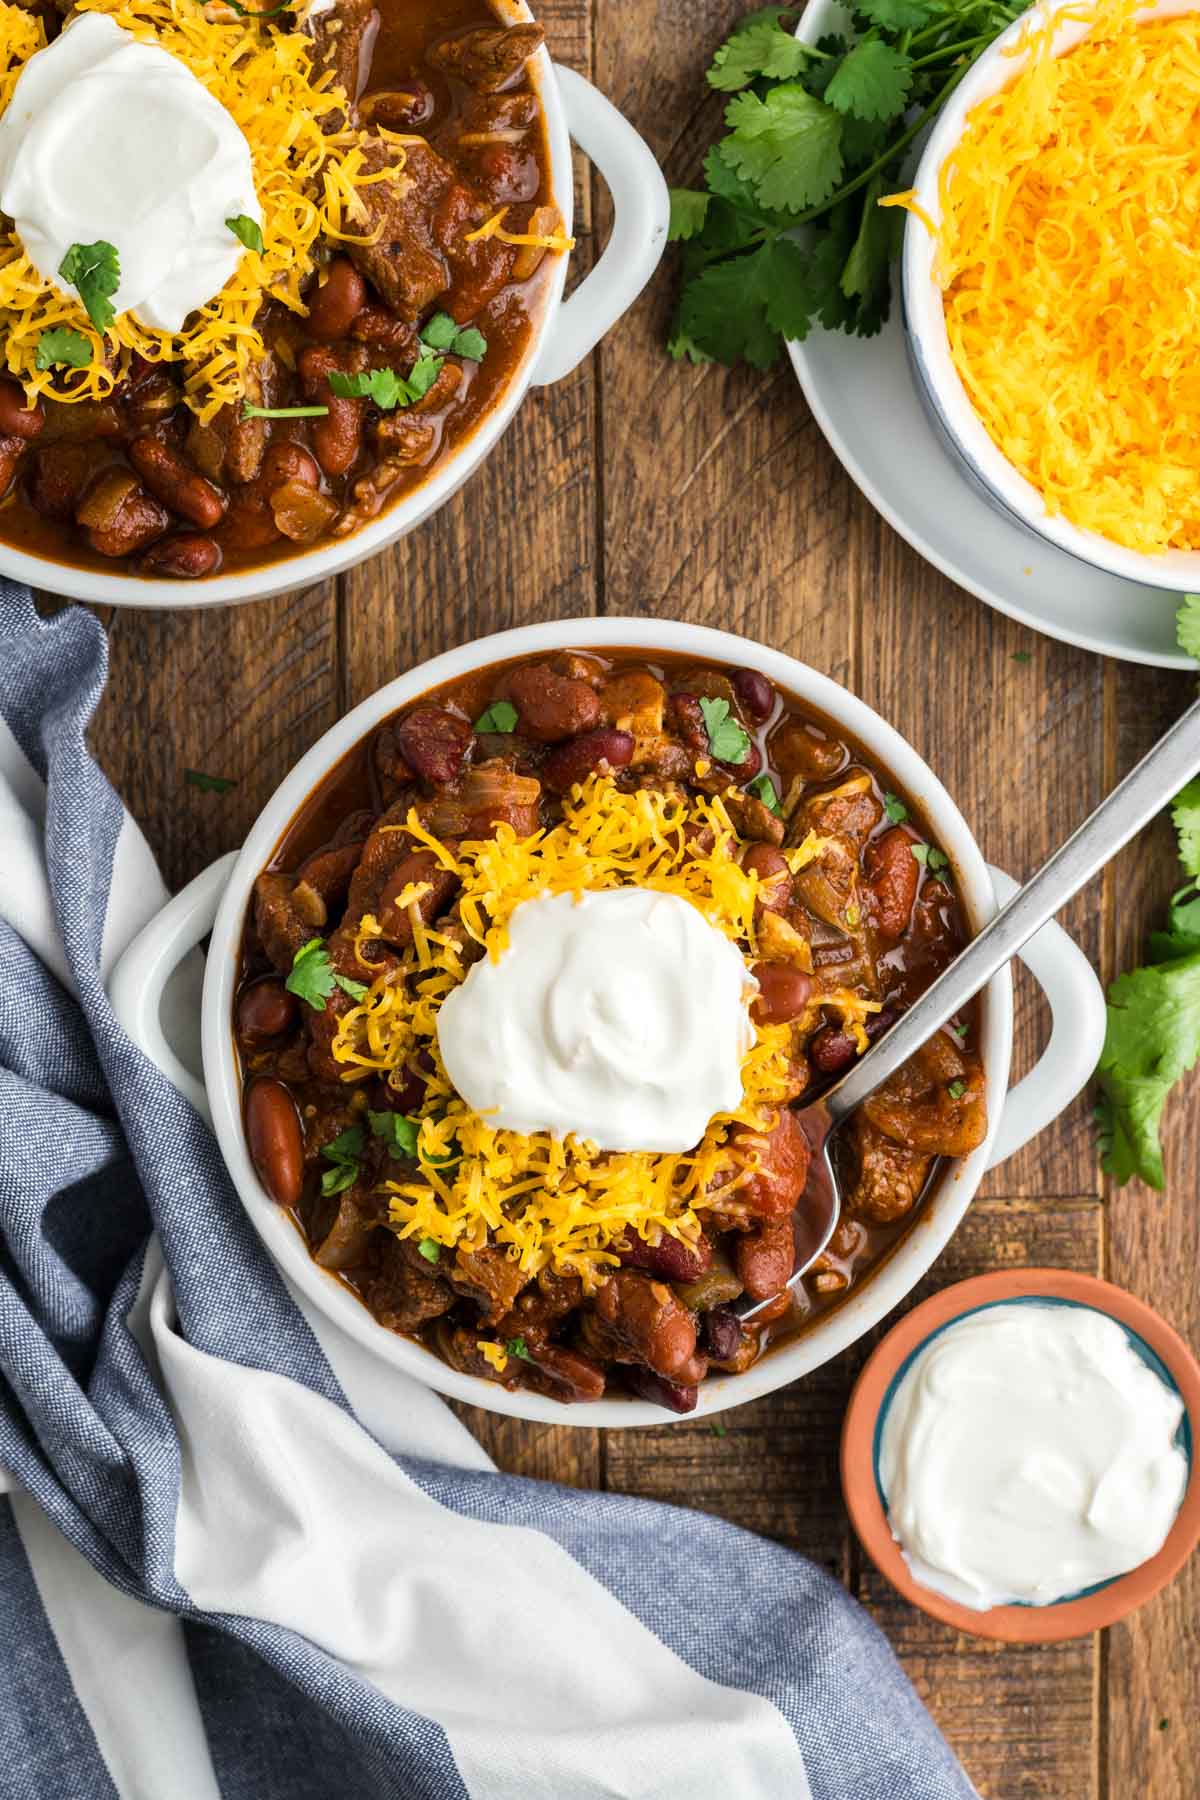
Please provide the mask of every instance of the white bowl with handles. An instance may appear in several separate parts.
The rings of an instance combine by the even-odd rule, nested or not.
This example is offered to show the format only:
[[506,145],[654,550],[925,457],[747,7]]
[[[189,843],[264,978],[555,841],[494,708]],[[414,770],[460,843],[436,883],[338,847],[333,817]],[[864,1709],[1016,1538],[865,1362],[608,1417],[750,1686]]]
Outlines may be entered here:
[[[1003,455],[980,420],[951,357],[941,290],[934,276],[936,240],[914,211],[905,224],[902,260],[903,309],[908,348],[926,408],[945,443],[980,491],[1034,534],[1088,564],[1129,581],[1182,593],[1200,589],[1200,552],[1172,551],[1151,555],[1124,547],[1049,512],[1043,495]],[[941,173],[944,165],[962,138],[968,113],[1011,83],[1028,62],[1028,51],[1016,50],[1032,21],[1058,19],[1051,48],[1056,57],[1068,52],[1090,35],[1095,23],[1084,18],[1070,0],[1043,0],[1004,32],[979,58],[941,111],[920,160],[913,186],[916,201],[935,226],[941,225]],[[1196,11],[1195,0],[1151,0],[1136,11],[1138,22]]]
[[[470,436],[420,486],[354,534],[273,563],[196,582],[147,578],[80,568],[0,544],[0,575],[75,599],[99,604],[158,609],[191,609],[242,602],[303,588],[326,580],[390,546],[429,518],[457,491],[492,450],[531,387],[549,386],[571,373],[630,308],[658,266],[667,243],[669,195],[660,167],[637,131],[601,92],[577,73],[552,62],[544,47],[529,64],[546,119],[552,197],[570,233],[573,215],[572,144],[578,146],[595,165],[611,191],[614,227],[603,255],[567,300],[563,298],[569,258],[558,256],[524,356],[500,398]],[[495,9],[512,22],[533,20],[525,0],[507,0]]]
[[[264,1191],[247,1153],[232,1028],[241,935],[254,884],[302,803],[350,749],[389,716],[435,687],[492,663],[567,649],[670,653],[750,667],[856,740],[921,805],[938,842],[950,858],[971,930],[978,931],[1016,884],[988,866],[950,795],[912,747],[876,713],[832,680],[788,656],[729,633],[654,618],[610,618],[541,623],[478,640],[416,667],[383,687],[333,726],[299,762],[260,813],[242,848],[212,865],[170,902],[125,952],[109,984],[114,1007],[127,1032],[212,1124],[241,1201],[269,1251],[302,1300],[386,1364],[446,1394],[496,1412],[547,1423],[613,1427],[667,1423],[675,1416],[645,1401],[615,1397],[591,1404],[568,1404],[459,1373],[417,1343],[382,1328],[344,1284],[314,1263],[295,1225]],[[1008,1091],[1013,1022],[1011,973],[995,975],[981,999],[981,1043],[989,1118],[987,1139],[972,1155],[946,1164],[916,1223],[876,1272],[796,1338],[769,1353],[743,1375],[708,1378],[701,1386],[695,1417],[707,1416],[760,1396],[812,1371],[861,1337],[909,1293],[940,1253],[970,1205],[985,1171],[1013,1153],[1056,1117],[1085,1084],[1098,1058],[1105,1030],[1104,993],[1083,954],[1059,926],[1050,923],[1021,952],[1049,1000],[1054,1020],[1050,1041],[1034,1070]],[[203,1080],[185,1068],[167,1042],[161,1017],[164,986],[184,955],[210,936],[202,1004]]]

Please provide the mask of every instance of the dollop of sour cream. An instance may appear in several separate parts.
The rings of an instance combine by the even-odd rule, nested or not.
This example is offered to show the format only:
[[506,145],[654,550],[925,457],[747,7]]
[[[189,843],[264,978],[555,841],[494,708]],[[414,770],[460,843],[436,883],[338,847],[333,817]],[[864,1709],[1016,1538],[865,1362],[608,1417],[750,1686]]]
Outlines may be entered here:
[[178,331],[189,313],[210,300],[233,274],[245,248],[224,221],[242,214],[261,224],[249,145],[231,116],[180,60],[155,45],[140,42],[105,14],[83,13],[25,65],[0,124],[0,211],[11,217],[29,257],[45,280],[77,298],[58,270],[71,245],[108,242],[120,256],[120,284],[111,300],[116,312],[132,311],[145,325],[165,331]]
[[1119,1323],[1085,1306],[1008,1303],[966,1316],[929,1341],[906,1370],[885,1417],[879,1470],[892,1531],[918,1582],[980,1612],[1014,1601],[1046,1606],[1135,1568],[1161,1549],[1182,1502],[1188,1478],[1187,1457],[1175,1441],[1184,1408],[1180,1397],[1139,1357]]
[[679,896],[631,887],[526,900],[513,911],[508,946],[497,961],[479,961],[439,1009],[438,1042],[447,1073],[459,1094],[493,1124],[527,1135],[539,1131],[591,1140],[604,1151],[684,1152],[698,1144],[714,1114],[735,1109],[743,1096],[741,1062],[754,1039],[748,1008],[758,988],[738,948]]

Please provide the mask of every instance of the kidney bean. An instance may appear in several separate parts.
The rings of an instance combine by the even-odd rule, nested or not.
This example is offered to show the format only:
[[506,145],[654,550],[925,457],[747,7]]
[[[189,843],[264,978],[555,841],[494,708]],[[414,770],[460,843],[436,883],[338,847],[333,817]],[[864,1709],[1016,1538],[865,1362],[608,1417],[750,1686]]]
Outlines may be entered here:
[[11,378],[0,378],[0,436],[31,440],[40,434],[45,424],[45,413],[40,399],[29,403],[20,384]]
[[742,669],[735,672],[732,679],[734,688],[745,712],[754,722],[762,722],[769,717],[775,703],[775,692],[769,680],[756,670]]
[[[590,1358],[579,1352],[557,1345],[538,1346],[529,1346],[529,1361],[518,1365],[523,1373],[526,1384],[567,1402],[590,1403],[600,1399],[604,1395],[606,1380],[603,1369]],[[508,1374],[516,1366],[510,1359]]]
[[795,1114],[786,1107],[781,1107],[769,1131],[756,1131],[746,1126],[735,1126],[730,1135],[730,1143],[737,1151],[756,1154],[758,1162],[738,1191],[738,1198],[749,1212],[761,1218],[775,1218],[791,1212],[804,1189],[811,1153],[808,1141]]
[[305,396],[310,402],[327,405],[328,415],[310,420],[311,439],[316,459],[326,474],[338,477],[349,472],[359,455],[365,424],[366,400],[335,397],[329,384],[329,374],[335,371],[348,374],[361,371],[366,365],[366,354],[361,348],[338,352],[322,347],[312,347],[301,352],[297,366]]
[[694,1411],[698,1398],[698,1385],[686,1385],[666,1379],[646,1368],[635,1365],[624,1368],[626,1382],[635,1395],[678,1414],[686,1414]]
[[781,961],[761,961],[754,964],[751,971],[759,983],[759,992],[751,1006],[752,1017],[760,1024],[785,1024],[801,1016],[808,1004],[814,988],[813,977],[792,965]]
[[816,1032],[808,1046],[808,1056],[813,1067],[823,1075],[837,1074],[849,1066],[857,1054],[856,1044],[848,1033],[832,1025],[825,1025]]
[[258,475],[242,488],[233,501],[220,530],[221,542],[234,548],[251,549],[267,547],[283,535],[276,520],[272,503],[275,496],[283,489],[298,484],[318,489],[322,476],[316,460],[303,446],[286,439],[271,442],[265,452]]
[[267,976],[254,981],[243,988],[237,1003],[238,1033],[249,1042],[258,1043],[280,1036],[292,1026],[296,1017],[296,999],[276,976]]
[[414,774],[431,785],[444,785],[453,781],[461,772],[472,734],[471,726],[466,720],[437,707],[419,707],[404,718],[395,729],[396,743],[402,757]]
[[0,436],[0,497],[4,496],[12,484],[22,457],[28,446],[25,439],[13,436]]
[[[807,1048],[810,1060],[823,1075],[837,1073],[848,1066],[859,1053],[855,1041],[845,1032],[833,1025],[825,1025],[817,1032]],[[873,1042],[894,1024],[900,1012],[893,1008],[886,1008],[866,1019],[864,1029],[869,1042]]]
[[612,729],[600,728],[583,734],[556,747],[548,756],[542,770],[543,783],[554,793],[565,793],[573,786],[584,781],[588,775],[606,765],[611,771],[628,767],[634,754],[635,742],[632,734]]
[[785,910],[792,898],[790,870],[782,853],[776,846],[760,842],[749,845],[742,858],[743,868],[757,875],[760,883],[759,904],[771,911]]
[[308,297],[308,316],[306,326],[307,334],[315,339],[331,342],[346,337],[366,302],[366,287],[364,281],[347,257],[337,256],[330,262],[324,281],[313,288]]
[[252,1160],[263,1185],[276,1203],[282,1206],[296,1206],[301,1196],[304,1171],[303,1138],[300,1120],[291,1094],[283,1084],[272,1078],[262,1078],[253,1082],[247,1092],[245,1104],[246,1134]]
[[88,485],[77,508],[76,520],[85,530],[88,541],[97,553],[108,557],[121,558],[134,554],[165,533],[170,521],[166,508],[144,491],[131,471],[114,468],[103,472]]
[[712,1359],[722,1362],[727,1361],[736,1355],[741,1346],[742,1326],[739,1317],[730,1307],[722,1305],[715,1307],[702,1315],[701,1324],[704,1349]]
[[128,448],[128,456],[150,492],[174,511],[202,529],[210,529],[218,523],[226,510],[227,497],[193,468],[186,458],[157,437],[147,435],[133,439]]
[[434,1071],[433,1059],[423,1050],[417,1056],[418,1068],[405,1068],[395,1073],[399,1076],[398,1081],[391,1080],[383,1086],[383,1105],[376,1110],[382,1110],[386,1107],[405,1115],[417,1113],[424,1100],[429,1077]]
[[697,697],[690,693],[675,693],[670,696],[669,703],[670,719],[674,729],[687,745],[699,755],[709,755],[709,741],[703,713]]
[[739,784],[744,784],[755,778],[761,772],[763,760],[761,751],[756,744],[751,741],[741,762],[737,763],[720,762],[717,766],[728,771]]
[[770,1299],[784,1288],[795,1267],[795,1249],[790,1211],[786,1216],[766,1221],[757,1231],[739,1236],[734,1254],[736,1268],[747,1297],[755,1302]]
[[868,890],[873,897],[872,915],[876,930],[884,938],[895,941],[902,937],[910,922],[918,888],[919,866],[912,852],[914,838],[903,826],[896,826],[867,844],[864,854]]
[[659,1244],[651,1246],[636,1234],[631,1234],[628,1249],[619,1252],[623,1265],[646,1270],[665,1282],[692,1283],[710,1268],[712,1261],[712,1247],[708,1240],[701,1236],[695,1247],[685,1244],[665,1232]]
[[105,455],[104,450],[91,444],[66,441],[41,443],[32,453],[33,464],[29,486],[30,503],[45,517],[60,520],[73,518],[82,493],[97,470],[97,458]]
[[375,909],[384,940],[400,948],[413,943],[412,921],[407,908],[400,910],[396,903],[406,887],[414,883],[427,885],[427,891],[416,903],[420,917],[428,923],[443,911],[459,886],[458,876],[440,865],[436,857],[430,851],[417,851],[400,862],[386,880]]
[[594,689],[586,682],[557,674],[545,665],[527,665],[511,672],[502,682],[500,693],[516,706],[519,717],[517,729],[522,736],[544,743],[556,743],[592,730],[599,724],[601,713],[600,702]]

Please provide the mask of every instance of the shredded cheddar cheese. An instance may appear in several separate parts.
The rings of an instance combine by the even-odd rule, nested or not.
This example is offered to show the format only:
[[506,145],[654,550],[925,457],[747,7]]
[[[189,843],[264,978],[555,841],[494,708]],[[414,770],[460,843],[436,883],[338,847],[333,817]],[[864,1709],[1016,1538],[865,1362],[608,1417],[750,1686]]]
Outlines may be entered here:
[[[354,228],[365,216],[359,190],[384,180],[403,180],[404,147],[386,130],[367,135],[349,127],[325,131],[346,109],[345,95],[312,65],[312,40],[302,32],[262,26],[249,19],[215,16],[193,0],[78,0],[76,11],[102,11],[135,37],[177,56],[228,111],[248,141],[263,219],[264,252],[247,251],[225,287],[175,334],[150,329],[128,312],[118,316],[103,336],[92,326],[77,296],[63,293],[39,274],[10,226],[0,232],[0,321],[6,364],[31,399],[41,393],[69,402],[104,400],[124,377],[135,354],[153,363],[186,361],[185,400],[202,422],[245,395],[254,364],[266,354],[257,319],[266,297],[301,315],[307,311],[300,290],[314,270],[319,238],[355,241]],[[0,109],[7,105],[25,62],[46,43],[38,16],[0,0]],[[35,349],[44,330],[67,325],[87,336],[94,354],[82,370],[37,370]],[[376,168],[380,140],[392,152],[386,169]]]
[[466,235],[464,242],[471,243],[496,238],[509,245],[541,248],[549,251],[568,252],[574,248],[576,240],[560,229],[549,233],[513,233],[503,229],[503,221],[509,209],[505,206],[477,229]]
[[981,420],[1002,453],[1043,495],[1050,513],[1145,554],[1200,548],[1200,63],[1200,17],[1190,14],[1138,23],[1134,0],[1097,0],[1068,14],[1094,26],[1089,36],[1062,57],[1052,56],[1053,23],[1040,13],[1023,39],[1030,59],[1009,87],[970,111],[962,140],[943,168],[937,266],[952,358]]
[[[637,885],[684,898],[751,957],[756,953],[759,878],[737,860],[740,841],[720,798],[689,798],[655,789],[623,793],[610,776],[594,776],[563,799],[563,823],[522,840],[505,824],[490,839],[460,843],[454,851],[430,834],[414,812],[393,829],[436,856],[461,882],[454,923],[423,925],[415,899],[410,903],[415,943],[400,967],[377,973],[364,998],[345,1012],[330,1047],[347,1083],[421,1068],[427,1084],[417,1121],[417,1173],[385,1182],[396,1233],[470,1253],[489,1242],[503,1247],[528,1276],[544,1268],[577,1273],[591,1290],[618,1260],[612,1244],[634,1233],[653,1243],[664,1233],[694,1243],[706,1210],[729,1203],[756,1165],[757,1156],[729,1142],[734,1124],[760,1129],[795,1092],[793,1057],[798,1033],[807,1024],[759,1026],[742,1066],[743,1094],[736,1111],[712,1119],[700,1144],[686,1154],[602,1153],[589,1141],[497,1129],[453,1091],[437,1048],[437,1014],[478,955],[501,956],[514,909],[533,897]],[[879,1004],[841,990],[814,997],[812,1005],[836,1008],[851,1030]],[[355,954],[362,969],[372,970],[363,948],[383,934],[370,914],[358,926]]]

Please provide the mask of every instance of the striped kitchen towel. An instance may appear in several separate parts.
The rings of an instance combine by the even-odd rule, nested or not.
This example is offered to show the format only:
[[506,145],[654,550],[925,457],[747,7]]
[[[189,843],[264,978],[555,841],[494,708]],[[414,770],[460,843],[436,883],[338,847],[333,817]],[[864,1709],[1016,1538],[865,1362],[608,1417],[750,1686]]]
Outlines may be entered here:
[[[300,1310],[248,1225],[205,1124],[117,1026],[104,987],[116,956],[166,896],[144,840],[86,751],[85,732],[106,678],[106,638],[96,619],[78,608],[40,621],[27,592],[0,583],[0,1581],[5,1620],[0,1681],[0,1793],[15,1800],[574,1800],[640,1796],[661,1800],[945,1800],[973,1792],[873,1624],[836,1582],[796,1554],[702,1514],[502,1476],[433,1393],[376,1368],[364,1352]],[[181,1029],[195,1021],[194,969],[174,1002]]]

